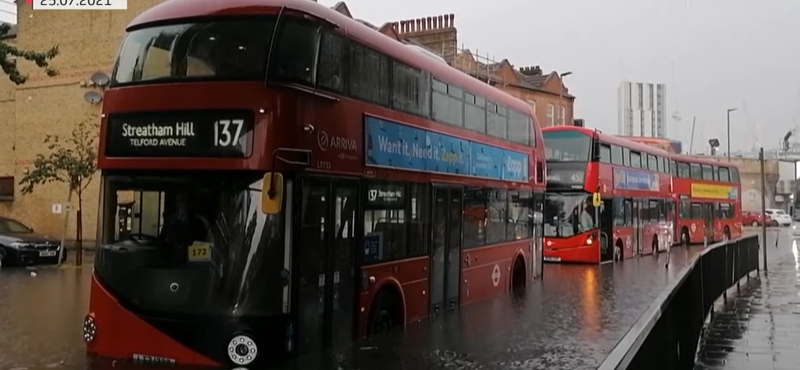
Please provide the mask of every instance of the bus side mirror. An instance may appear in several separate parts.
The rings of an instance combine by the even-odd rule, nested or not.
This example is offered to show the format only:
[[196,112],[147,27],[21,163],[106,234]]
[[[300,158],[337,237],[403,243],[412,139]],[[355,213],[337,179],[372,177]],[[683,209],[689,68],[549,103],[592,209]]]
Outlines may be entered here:
[[267,214],[276,214],[281,212],[282,208],[282,203],[284,192],[284,179],[282,173],[265,173],[262,183],[261,208],[262,213]]

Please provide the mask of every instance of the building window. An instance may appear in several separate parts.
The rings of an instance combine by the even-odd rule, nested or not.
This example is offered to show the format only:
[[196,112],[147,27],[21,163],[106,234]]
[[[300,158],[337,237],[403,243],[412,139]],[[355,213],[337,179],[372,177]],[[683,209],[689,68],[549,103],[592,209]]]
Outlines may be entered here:
[[555,108],[553,104],[548,104],[547,107],[547,126],[554,126],[555,124],[555,112],[554,108]]
[[534,115],[536,114],[536,102],[533,100],[526,100],[527,103],[531,108]]
[[0,177],[0,200],[13,200],[14,196],[14,177]]
[[565,124],[565,107],[563,106],[560,107],[560,112],[559,116],[560,125],[564,126]]

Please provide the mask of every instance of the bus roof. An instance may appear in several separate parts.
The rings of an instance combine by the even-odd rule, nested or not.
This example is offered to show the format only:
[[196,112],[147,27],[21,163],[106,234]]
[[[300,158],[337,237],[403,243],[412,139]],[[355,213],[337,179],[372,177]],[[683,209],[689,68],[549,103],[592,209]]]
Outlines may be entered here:
[[399,42],[360,22],[314,1],[299,0],[170,0],[154,6],[138,15],[128,26],[128,30],[154,23],[168,22],[186,18],[194,18],[243,15],[276,14],[283,8],[310,15],[336,24],[347,37],[380,51],[393,58],[414,67],[430,72],[445,82],[455,84],[471,93],[476,94],[524,114],[531,118],[538,127],[530,107],[524,102],[504,92],[478,80],[460,71],[415,50],[410,50],[409,45]]
[[715,159],[711,159],[711,157],[701,157],[682,155],[673,155],[672,159],[676,161],[712,165],[730,167],[737,168],[738,170],[738,165],[732,162],[724,162],[720,160]]
[[633,141],[613,135],[603,133],[594,129],[585,127],[569,126],[553,126],[541,129],[543,132],[554,131],[577,131],[589,136],[595,137],[604,143],[622,146],[627,148],[646,153],[656,155],[667,157],[672,157],[673,154],[659,148]]

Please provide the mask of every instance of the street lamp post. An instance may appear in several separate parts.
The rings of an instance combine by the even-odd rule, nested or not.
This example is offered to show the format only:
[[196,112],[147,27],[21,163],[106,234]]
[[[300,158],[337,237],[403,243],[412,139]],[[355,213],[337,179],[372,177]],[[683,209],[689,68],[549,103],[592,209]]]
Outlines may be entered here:
[[730,113],[737,110],[737,108],[729,108],[731,109],[727,109],[727,154],[728,162],[732,161],[731,160],[730,155]]
[[[561,113],[561,109],[563,106],[563,97],[564,87],[563,78],[567,76],[573,74],[571,73],[573,72],[569,71],[560,74],[560,85],[561,83],[559,94],[559,107],[557,107],[559,115]],[[565,117],[562,116],[561,119],[563,120],[564,124],[566,126],[566,122]],[[565,110],[564,108],[564,112],[565,114]]]

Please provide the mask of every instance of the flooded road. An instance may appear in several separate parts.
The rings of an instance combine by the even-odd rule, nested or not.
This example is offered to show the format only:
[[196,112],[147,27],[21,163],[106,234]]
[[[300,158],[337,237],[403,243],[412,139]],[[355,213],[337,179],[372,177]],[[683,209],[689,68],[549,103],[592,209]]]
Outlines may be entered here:
[[[532,282],[522,296],[502,295],[472,304],[452,313],[410,325],[406,329],[373,341],[356,343],[320,356],[302,358],[280,367],[302,369],[475,369],[594,369],[599,364],[687,261],[703,247],[672,248],[672,265],[665,269],[665,255],[646,256],[616,264],[597,266],[546,264],[543,281]],[[63,269],[40,268],[33,277],[30,270],[4,268],[0,275],[0,369],[31,370],[60,369],[119,369],[121,364],[93,363],[86,358],[82,334],[82,323],[87,307],[91,264],[76,269],[68,263]],[[768,245],[774,242],[774,233],[768,233]],[[139,366],[135,369],[164,368]]]

